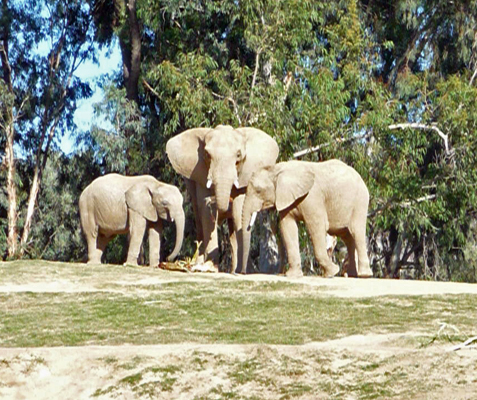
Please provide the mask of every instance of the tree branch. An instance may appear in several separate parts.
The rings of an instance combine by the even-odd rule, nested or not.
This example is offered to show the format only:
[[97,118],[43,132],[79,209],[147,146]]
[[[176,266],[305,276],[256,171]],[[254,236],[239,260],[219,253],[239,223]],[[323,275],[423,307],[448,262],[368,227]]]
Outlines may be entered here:
[[409,207],[414,203],[418,203],[423,202],[428,200],[432,200],[436,198],[437,197],[436,194],[428,194],[430,195],[423,196],[419,198],[415,199],[411,201],[407,201],[399,203],[400,206],[403,207]]
[[158,92],[151,86],[150,85],[144,78],[142,78],[142,82],[145,87],[154,95],[159,98],[160,98],[160,96]]
[[366,134],[347,138],[337,138],[333,141],[329,142],[313,147],[296,152],[293,154],[293,158],[298,158],[311,153],[318,151],[323,148],[329,146],[334,143],[343,143],[355,140],[363,139],[367,138],[371,136],[371,132],[364,133]]
[[453,347],[448,351],[456,351],[461,349],[465,347],[470,348],[474,348],[474,346],[468,346],[471,344],[476,341],[477,341],[477,336],[475,336],[468,339],[463,343]]
[[435,131],[439,136],[443,139],[445,148],[446,155],[450,155],[451,154],[450,150],[449,145],[448,135],[444,134],[440,129],[433,125],[427,125],[419,123],[403,123],[399,124],[394,124],[387,126],[390,130],[410,128],[418,129],[431,130]]
[[226,97],[218,94],[214,92],[211,92],[214,97],[224,100],[228,100],[233,105],[234,109],[234,113],[239,123],[239,125],[242,125],[242,122],[238,112],[238,107],[236,101],[231,97]]
[[261,55],[261,50],[257,50],[255,60],[255,67],[252,81],[251,90],[255,87],[257,74],[258,74],[259,63],[260,53]]
[[382,212],[384,210],[390,205],[398,206],[407,208],[408,207],[409,207],[413,204],[435,199],[437,198],[437,194],[429,194],[415,199],[404,201],[400,203],[395,203],[395,199],[390,199],[390,200],[383,203],[381,201],[381,206],[372,211],[368,212],[368,217],[371,217]]
[[472,86],[474,80],[477,75],[477,68],[476,68],[470,80],[469,85]]

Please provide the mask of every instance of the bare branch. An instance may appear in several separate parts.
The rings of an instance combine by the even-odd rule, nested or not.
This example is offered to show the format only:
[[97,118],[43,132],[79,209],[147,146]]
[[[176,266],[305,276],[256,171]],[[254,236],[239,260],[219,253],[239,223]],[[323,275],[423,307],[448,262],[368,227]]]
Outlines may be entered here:
[[477,68],[476,68],[469,82],[469,85],[472,86],[474,80],[477,75]]
[[218,94],[214,92],[211,92],[214,97],[224,100],[228,100],[231,104],[232,103],[234,109],[234,113],[239,123],[239,125],[242,125],[242,123],[241,119],[239,115],[238,108],[236,101],[231,97],[226,97]]
[[11,72],[12,72],[11,67],[9,60],[8,47],[8,41],[5,39],[2,44],[0,48],[0,57],[4,71],[4,80],[6,83],[10,92],[13,92],[13,88]]
[[461,344],[460,344],[449,349],[449,351],[456,351],[461,349],[465,347],[470,348],[474,348],[474,346],[468,346],[477,341],[477,336],[473,336]]
[[368,213],[368,217],[371,217],[380,213],[391,205],[394,206],[406,207],[410,207],[413,204],[421,203],[422,202],[436,199],[438,195],[434,194],[429,194],[416,199],[408,200],[404,201],[400,203],[396,203],[394,199],[390,199],[390,200],[385,202],[381,202],[382,205],[375,209],[369,212]]
[[437,197],[436,194],[430,194],[410,201],[406,201],[398,204],[402,207],[409,207],[414,203],[420,203],[428,200],[432,200],[436,198]]
[[23,115],[21,111],[25,105],[25,104],[29,99],[30,96],[28,95],[26,95],[22,101],[19,107],[18,106],[18,110],[17,114],[13,117],[13,121],[14,123],[19,120],[22,116]]
[[320,145],[306,149],[296,152],[293,154],[293,158],[298,158],[311,153],[318,151],[323,148],[327,147],[334,143],[343,143],[355,140],[363,139],[367,138],[371,136],[371,132],[364,133],[366,134],[351,137],[347,138],[337,138],[330,142],[324,143]]
[[444,143],[446,155],[450,155],[450,153],[448,135],[444,134],[441,130],[434,125],[427,125],[419,123],[402,123],[400,124],[394,124],[387,126],[390,130],[410,128],[417,129],[432,130],[436,132],[444,141]]
[[252,81],[251,90],[255,87],[257,74],[258,74],[259,64],[259,60],[261,52],[261,50],[257,50],[255,60],[255,67]]
[[157,97],[160,98],[160,96],[158,92],[153,88],[151,87],[147,81],[143,78],[142,81],[144,86],[153,94]]

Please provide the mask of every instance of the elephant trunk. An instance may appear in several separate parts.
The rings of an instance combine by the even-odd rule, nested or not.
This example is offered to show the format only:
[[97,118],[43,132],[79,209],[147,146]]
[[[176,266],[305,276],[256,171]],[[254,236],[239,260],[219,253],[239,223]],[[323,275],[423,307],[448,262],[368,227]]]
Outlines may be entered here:
[[233,183],[233,179],[224,178],[220,179],[216,179],[214,183],[215,183],[215,192],[217,208],[220,213],[226,213],[230,206],[230,197]]
[[176,213],[176,215],[171,216],[174,218],[176,229],[176,237],[175,246],[171,254],[167,257],[167,261],[172,261],[175,259],[179,252],[181,248],[183,240],[184,234],[185,218],[183,210],[182,209]]
[[241,273],[246,273],[249,256],[251,239],[251,234],[252,230],[251,221],[253,225],[252,217],[256,215],[255,207],[253,207],[253,203],[250,198],[251,197],[246,196],[243,207],[242,216],[242,258]]

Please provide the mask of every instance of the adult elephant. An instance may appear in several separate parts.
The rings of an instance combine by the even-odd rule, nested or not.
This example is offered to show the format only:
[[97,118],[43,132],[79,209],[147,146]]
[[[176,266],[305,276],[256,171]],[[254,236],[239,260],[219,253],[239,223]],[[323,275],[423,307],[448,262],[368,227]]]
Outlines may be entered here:
[[[299,161],[282,162],[268,168],[264,168],[254,174],[249,183],[243,208],[244,243],[243,250],[243,261],[248,259],[251,229],[255,220],[256,212],[273,206],[279,211],[281,236],[288,255],[289,269],[286,276],[303,276],[299,246],[298,221],[304,221],[313,245],[315,257],[324,270],[324,275],[328,277],[334,276],[340,268],[333,263],[327,252],[326,239],[327,233],[342,238],[348,248],[348,276],[372,277],[366,246],[366,224],[369,196],[366,185],[361,177],[353,168],[338,160],[330,160],[318,163]],[[356,251],[358,260],[358,268],[356,269]]]
[[177,187],[163,183],[151,176],[147,175],[129,177],[112,173],[98,178],[85,188],[80,197],[79,205],[82,228],[87,240],[88,252],[88,263],[101,263],[101,258],[107,244],[115,235],[129,233],[130,239],[126,264],[137,265],[139,252],[146,228],[148,229],[149,243],[149,266],[155,266],[159,265],[161,238],[163,225],[161,220],[175,221],[176,235],[175,246],[167,260],[173,260],[177,255],[182,245],[185,219],[183,208],[183,198]]
[[246,267],[239,259],[242,254],[242,236],[241,218],[245,190],[250,178],[255,170],[275,164],[279,151],[276,141],[263,131],[255,128],[234,128],[230,126],[219,125],[215,128],[200,128],[190,129],[172,138],[167,142],[166,151],[174,169],[185,178],[186,185],[191,197],[195,218],[198,240],[202,242],[200,254],[218,264],[218,248],[217,227],[224,219],[228,219],[232,254],[231,272],[236,270],[237,265],[242,265],[242,273],[246,273]]

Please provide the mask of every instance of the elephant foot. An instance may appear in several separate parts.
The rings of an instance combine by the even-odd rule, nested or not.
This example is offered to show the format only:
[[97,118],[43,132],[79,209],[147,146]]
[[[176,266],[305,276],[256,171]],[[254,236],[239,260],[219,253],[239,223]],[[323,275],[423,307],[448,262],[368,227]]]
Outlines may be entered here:
[[100,265],[101,263],[101,261],[95,260],[88,260],[87,263],[89,265]]
[[232,271],[230,272],[234,275],[246,275],[247,273],[243,271]]
[[324,272],[324,277],[329,278],[334,277],[339,271],[339,266],[335,264],[332,264],[332,266],[328,268],[323,268]]
[[365,268],[360,268],[358,271],[358,277],[361,278],[371,278],[373,277],[373,273],[370,267],[368,266]]
[[122,265],[125,266],[129,266],[138,267],[138,265],[137,261],[127,261]]
[[301,268],[290,268],[286,273],[285,275],[289,278],[298,278],[303,277],[303,272]]

